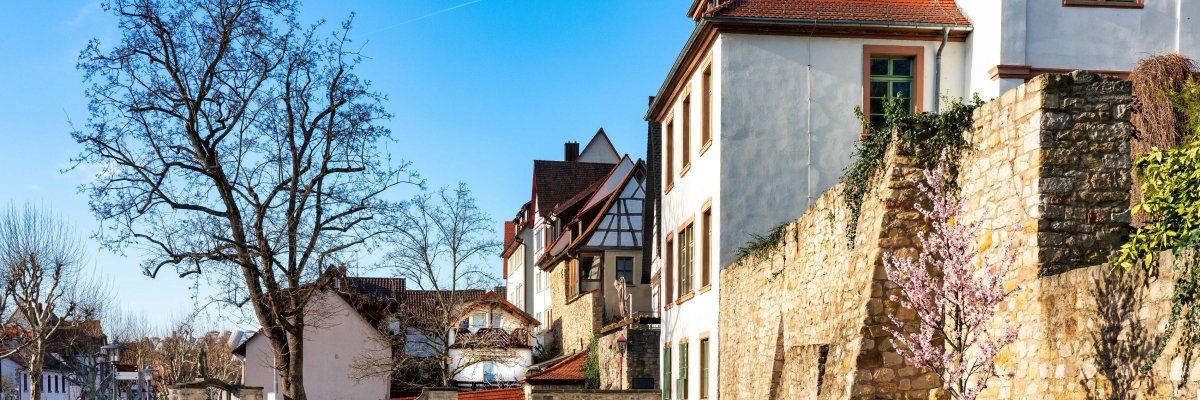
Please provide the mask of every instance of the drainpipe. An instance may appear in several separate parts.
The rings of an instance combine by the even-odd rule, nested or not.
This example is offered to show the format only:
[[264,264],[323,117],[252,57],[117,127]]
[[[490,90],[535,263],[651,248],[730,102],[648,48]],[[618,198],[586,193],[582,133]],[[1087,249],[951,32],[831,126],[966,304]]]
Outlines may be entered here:
[[948,40],[949,27],[942,27],[942,40],[936,53],[936,56],[934,70],[934,99],[933,111],[938,113],[940,106],[940,82],[942,58],[942,53]]

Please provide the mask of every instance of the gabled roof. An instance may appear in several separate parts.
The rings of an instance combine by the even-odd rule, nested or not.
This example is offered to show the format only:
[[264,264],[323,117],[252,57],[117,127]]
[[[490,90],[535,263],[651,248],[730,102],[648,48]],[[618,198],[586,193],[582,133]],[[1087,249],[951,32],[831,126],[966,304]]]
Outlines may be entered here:
[[722,0],[714,7],[712,0],[696,0],[689,11],[689,15],[696,20],[706,16],[803,20],[839,22],[907,23],[961,26],[969,26],[970,22],[961,11],[954,0]]
[[574,197],[582,191],[605,177],[613,168],[615,164],[538,160],[534,160],[534,192],[538,211],[545,219],[556,206]]
[[506,310],[512,314],[524,320],[531,325],[535,326],[540,325],[540,322],[530,315],[514,305],[507,301],[496,292],[492,291],[485,294],[478,300],[465,308],[459,318],[460,319],[467,316],[476,309],[489,305],[496,305]]
[[609,172],[602,180],[591,186],[575,200],[581,207],[564,226],[574,226],[578,223],[582,223],[582,232],[576,232],[570,229],[565,229],[554,242],[550,244],[543,260],[538,260],[540,265],[544,267],[554,265],[554,261],[581,245],[596,229],[600,222],[605,217],[605,212],[620,195],[623,188],[630,183],[639,172],[644,172],[644,162],[640,160],[635,162],[625,155],[620,163]]
[[580,153],[577,160],[585,162],[616,162],[620,159],[620,155],[615,148],[602,127],[601,127]]
[[525,381],[530,384],[563,385],[582,385],[585,381],[582,368],[586,362],[588,353],[587,351],[580,351],[564,359],[556,364],[538,372],[531,372],[526,376]]
[[444,291],[420,290],[418,291],[408,291],[401,307],[402,313],[409,323],[415,325],[440,328],[440,325],[454,321],[441,321],[443,310],[443,302],[458,304],[468,304],[476,302],[484,296],[487,292],[483,290],[459,290],[455,292]]

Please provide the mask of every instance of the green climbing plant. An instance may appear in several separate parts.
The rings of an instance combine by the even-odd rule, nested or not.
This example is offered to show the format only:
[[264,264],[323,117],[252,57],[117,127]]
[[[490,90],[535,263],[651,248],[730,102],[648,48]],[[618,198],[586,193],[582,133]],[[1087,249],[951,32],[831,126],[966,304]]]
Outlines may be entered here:
[[887,99],[884,104],[885,116],[883,124],[873,125],[859,106],[854,111],[861,122],[865,135],[856,145],[853,162],[845,171],[843,178],[843,196],[850,209],[848,239],[853,243],[862,205],[874,176],[881,169],[884,156],[894,141],[899,145],[900,152],[914,158],[921,168],[930,169],[934,168],[943,152],[947,152],[950,163],[948,170],[955,177],[957,173],[957,160],[962,152],[970,148],[964,135],[973,125],[973,111],[984,104],[976,94],[970,100],[954,99],[943,112],[911,113],[899,99]]
[[584,389],[600,389],[600,371],[598,353],[598,340],[594,336],[590,341],[588,347],[588,352],[586,360],[581,368],[584,376]]
[[1140,183],[1142,199],[1131,207],[1132,214],[1144,213],[1147,223],[1131,234],[1110,262],[1113,266],[1126,270],[1139,267],[1154,275],[1159,273],[1159,254],[1170,251],[1176,258],[1172,268],[1177,274],[1168,323],[1150,355],[1142,366],[1142,374],[1148,374],[1152,366],[1162,354],[1167,344],[1182,327],[1181,344],[1200,345],[1200,247],[1200,139],[1200,94],[1200,82],[1190,79],[1179,90],[1166,93],[1174,107],[1190,121],[1180,145],[1166,149],[1154,148],[1138,157],[1131,166]]

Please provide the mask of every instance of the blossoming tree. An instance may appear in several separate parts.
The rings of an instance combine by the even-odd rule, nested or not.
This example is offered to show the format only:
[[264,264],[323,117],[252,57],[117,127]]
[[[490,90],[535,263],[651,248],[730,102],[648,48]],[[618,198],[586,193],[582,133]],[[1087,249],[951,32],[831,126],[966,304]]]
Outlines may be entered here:
[[1007,321],[993,329],[988,329],[998,307],[1011,294],[1003,286],[1004,279],[1015,263],[1012,240],[1007,240],[1000,259],[989,259],[980,255],[973,243],[979,232],[978,222],[965,223],[959,218],[963,208],[963,200],[946,187],[946,160],[945,156],[934,170],[924,170],[924,182],[918,182],[920,190],[930,201],[929,209],[917,203],[914,207],[929,223],[931,230],[917,234],[922,248],[916,259],[885,253],[884,264],[888,278],[900,287],[901,296],[892,296],[892,300],[915,312],[916,319],[905,321],[893,315],[889,316],[897,328],[889,330],[893,337],[892,343],[902,357],[915,366],[930,369],[941,376],[943,384],[953,398],[971,400],[986,388],[990,379],[999,375],[994,360],[1001,349],[1016,340],[1017,328]]

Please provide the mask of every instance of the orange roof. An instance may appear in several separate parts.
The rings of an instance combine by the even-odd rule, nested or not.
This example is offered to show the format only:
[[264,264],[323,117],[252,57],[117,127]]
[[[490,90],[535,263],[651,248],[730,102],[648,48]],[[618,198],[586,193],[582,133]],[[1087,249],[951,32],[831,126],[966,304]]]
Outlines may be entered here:
[[525,398],[523,388],[510,388],[467,392],[459,393],[458,400],[522,400]]
[[[486,390],[466,392],[459,392],[457,396],[458,400],[524,400],[525,396],[522,388],[510,388]],[[412,396],[414,397],[394,398],[389,400],[418,400],[420,396]]]
[[528,375],[525,380],[531,384],[546,383],[558,384],[565,383],[576,383],[583,384],[584,380],[582,367],[587,361],[587,351],[582,351],[574,354],[554,365],[542,371]]
[[696,19],[705,16],[834,21],[879,22],[891,22],[969,26],[970,22],[962,13],[954,0],[722,0],[714,7],[711,0],[696,0],[689,14]]

